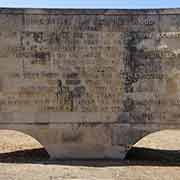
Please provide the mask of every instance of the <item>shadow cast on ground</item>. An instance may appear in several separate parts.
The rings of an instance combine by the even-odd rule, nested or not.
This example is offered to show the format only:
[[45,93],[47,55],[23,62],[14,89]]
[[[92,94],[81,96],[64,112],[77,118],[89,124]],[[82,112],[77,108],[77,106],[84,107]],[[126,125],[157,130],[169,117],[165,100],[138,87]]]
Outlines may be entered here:
[[108,159],[100,160],[96,159],[92,160],[87,159],[85,160],[76,160],[78,159],[70,160],[66,159],[54,160],[50,160],[49,157],[48,153],[46,152],[44,148],[28,150],[22,150],[13,152],[5,153],[0,153],[0,163],[23,163],[44,164],[54,164],[61,165],[80,166],[97,167],[118,166],[133,166],[137,165],[150,166],[180,166],[180,151],[176,150],[163,150],[151,149],[147,148],[133,147],[128,153],[125,160],[106,160]]

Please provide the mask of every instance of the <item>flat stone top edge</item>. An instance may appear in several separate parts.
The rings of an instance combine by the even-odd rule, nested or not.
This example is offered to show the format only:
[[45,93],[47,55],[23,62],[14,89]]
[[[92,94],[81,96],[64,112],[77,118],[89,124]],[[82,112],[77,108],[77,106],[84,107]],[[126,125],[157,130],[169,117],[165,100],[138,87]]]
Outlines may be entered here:
[[58,9],[39,8],[0,8],[0,14],[28,14],[47,15],[134,15],[138,14],[146,15],[172,14],[177,15],[175,14],[180,14],[180,8],[171,8],[153,9],[64,9],[66,8]]

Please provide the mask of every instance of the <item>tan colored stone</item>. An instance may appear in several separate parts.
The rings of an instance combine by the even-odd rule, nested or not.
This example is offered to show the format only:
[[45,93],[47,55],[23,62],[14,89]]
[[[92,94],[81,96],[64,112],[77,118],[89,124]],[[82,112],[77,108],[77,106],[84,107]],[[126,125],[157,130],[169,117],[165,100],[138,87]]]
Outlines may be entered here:
[[52,158],[124,158],[129,148],[145,135],[163,129],[175,129],[180,127],[179,119],[180,115],[179,110],[180,103],[179,99],[180,47],[180,9],[154,10],[78,10],[20,9],[0,9],[0,16],[0,128],[18,130],[31,135],[39,141],[46,149]]

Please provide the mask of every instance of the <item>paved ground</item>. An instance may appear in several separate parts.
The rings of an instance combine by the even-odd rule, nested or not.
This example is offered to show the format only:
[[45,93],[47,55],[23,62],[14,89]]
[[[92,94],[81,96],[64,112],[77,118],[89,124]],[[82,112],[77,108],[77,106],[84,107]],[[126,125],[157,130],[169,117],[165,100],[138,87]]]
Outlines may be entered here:
[[[177,150],[180,149],[180,131],[163,131],[149,136],[141,140],[130,152],[128,156],[129,160],[121,161],[54,161],[48,161],[48,155],[40,144],[30,137],[20,133],[12,131],[4,131],[0,130],[0,180],[120,180],[118,179],[127,180],[180,180],[180,151]],[[148,148],[160,149],[162,150],[154,150]]]

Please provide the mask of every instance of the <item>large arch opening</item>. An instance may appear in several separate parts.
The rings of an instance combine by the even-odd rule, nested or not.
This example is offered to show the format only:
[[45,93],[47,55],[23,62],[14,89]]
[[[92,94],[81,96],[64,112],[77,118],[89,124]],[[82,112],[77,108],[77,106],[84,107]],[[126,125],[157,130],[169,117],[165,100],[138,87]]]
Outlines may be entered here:
[[163,130],[161,131],[155,132],[147,135],[139,140],[138,142],[134,144],[130,150],[128,152],[126,156],[127,159],[132,160],[138,160],[157,161],[176,162],[180,163],[180,131],[178,130]]
[[23,132],[18,131],[14,130],[0,130],[0,162],[31,162],[45,160],[49,159],[49,155],[48,153],[40,142],[39,142],[33,137]]

